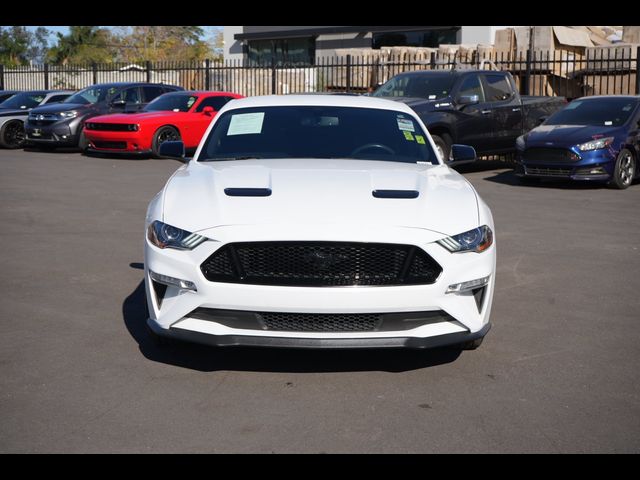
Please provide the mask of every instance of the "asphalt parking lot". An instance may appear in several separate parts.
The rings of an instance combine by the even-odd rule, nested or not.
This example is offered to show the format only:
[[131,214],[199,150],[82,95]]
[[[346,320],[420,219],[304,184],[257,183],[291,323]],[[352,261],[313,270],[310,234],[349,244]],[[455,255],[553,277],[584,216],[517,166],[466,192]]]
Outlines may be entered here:
[[640,184],[621,191],[587,185],[549,184],[522,187],[501,163],[468,168],[465,174],[493,210],[498,250],[497,282],[492,315],[493,328],[478,351],[458,353],[450,350],[418,351],[308,351],[256,349],[217,349],[185,344],[161,350],[146,337],[142,257],[143,222],[147,203],[179,165],[174,161],[95,158],[68,151],[51,153],[0,150],[0,257],[2,265],[0,315],[0,452],[23,452],[398,453],[447,452],[640,452],[640,214]]

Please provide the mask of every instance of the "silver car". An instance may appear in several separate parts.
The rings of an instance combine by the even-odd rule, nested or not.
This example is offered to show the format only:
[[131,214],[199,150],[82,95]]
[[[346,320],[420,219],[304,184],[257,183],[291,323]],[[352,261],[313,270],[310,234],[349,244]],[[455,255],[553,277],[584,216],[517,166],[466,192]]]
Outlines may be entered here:
[[0,103],[0,146],[12,149],[23,147],[25,141],[24,122],[27,118],[30,111],[34,108],[43,105],[61,102],[74,93],[74,91],[66,90],[34,90],[36,91],[19,92]]

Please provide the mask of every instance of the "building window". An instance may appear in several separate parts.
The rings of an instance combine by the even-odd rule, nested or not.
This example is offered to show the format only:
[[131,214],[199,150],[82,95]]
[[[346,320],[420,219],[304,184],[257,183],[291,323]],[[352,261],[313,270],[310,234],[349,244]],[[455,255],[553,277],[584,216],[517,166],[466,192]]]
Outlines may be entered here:
[[394,32],[374,33],[372,39],[372,48],[379,49],[382,47],[401,46],[422,47],[437,47],[441,44],[456,44],[459,28],[452,28],[448,29],[435,29],[419,31],[403,32]]
[[255,40],[249,41],[246,50],[247,57],[250,64],[255,65],[271,65],[273,61],[279,66],[307,66],[314,65],[315,59],[315,38],[307,38],[278,39],[272,40]]

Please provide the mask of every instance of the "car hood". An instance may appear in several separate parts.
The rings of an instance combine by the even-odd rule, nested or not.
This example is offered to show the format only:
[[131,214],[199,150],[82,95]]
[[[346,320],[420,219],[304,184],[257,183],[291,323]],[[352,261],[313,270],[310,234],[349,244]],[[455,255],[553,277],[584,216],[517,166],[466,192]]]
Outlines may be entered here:
[[[461,175],[444,165],[419,164],[345,159],[270,159],[208,162],[191,162],[178,170],[166,185],[163,194],[163,220],[167,223],[194,232],[225,225],[304,224],[332,224],[406,227],[426,229],[446,235],[453,235],[478,227],[478,202],[474,189]],[[266,197],[235,197],[224,194],[227,188],[269,188],[273,193]],[[419,196],[414,199],[396,199],[374,198],[373,190],[418,190]]]
[[27,115],[30,111],[32,109],[18,109],[4,108],[0,108],[0,117],[14,116]]
[[131,114],[123,113],[113,114],[97,116],[92,119],[91,122],[116,123],[124,123],[141,122],[145,120],[165,119],[175,114],[175,112],[169,111],[162,111],[160,112],[149,112],[129,113]]
[[35,114],[51,114],[69,111],[74,110],[84,110],[89,109],[90,105],[83,104],[63,103],[57,103],[59,104],[46,105],[35,108],[30,111]]
[[536,147],[540,146],[547,147],[564,147],[566,148],[593,140],[595,138],[615,136],[624,130],[619,127],[593,126],[559,125],[542,125],[530,131],[525,137],[527,147]]

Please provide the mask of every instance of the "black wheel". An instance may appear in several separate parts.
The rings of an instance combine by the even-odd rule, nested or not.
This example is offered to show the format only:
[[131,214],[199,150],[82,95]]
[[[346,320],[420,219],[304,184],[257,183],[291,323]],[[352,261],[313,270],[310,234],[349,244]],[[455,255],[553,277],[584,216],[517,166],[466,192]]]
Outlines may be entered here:
[[632,152],[627,149],[622,149],[617,157],[612,178],[609,185],[618,189],[625,189],[629,187],[633,181],[636,173],[636,161]]
[[152,153],[155,158],[160,158],[159,153],[159,149],[161,144],[167,141],[180,141],[181,139],[180,134],[176,128],[169,126],[165,126],[160,128],[155,132],[152,143]]
[[13,149],[23,148],[25,144],[25,134],[23,122],[15,120],[6,123],[0,131],[0,142],[4,148]]
[[79,135],[78,148],[79,148],[81,152],[85,152],[88,148],[89,143],[85,135],[85,134],[84,130],[82,130]]
[[438,151],[441,155],[444,160],[448,161],[450,157],[452,141],[451,137],[448,134],[444,133],[439,135],[431,135]]

